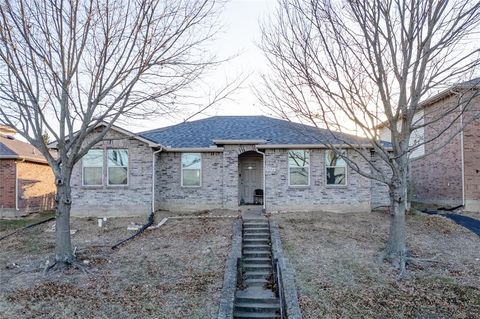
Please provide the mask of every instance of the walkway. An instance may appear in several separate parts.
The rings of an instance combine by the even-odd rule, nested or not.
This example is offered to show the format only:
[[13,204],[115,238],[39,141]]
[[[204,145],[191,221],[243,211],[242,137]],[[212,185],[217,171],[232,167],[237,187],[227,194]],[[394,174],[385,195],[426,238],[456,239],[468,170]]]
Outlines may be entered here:
[[234,314],[234,318],[280,318],[279,312],[280,308],[279,300],[273,290],[272,256],[271,251],[269,220],[258,212],[252,211],[242,213],[243,225],[242,256],[240,266],[242,273],[240,282],[235,294]]

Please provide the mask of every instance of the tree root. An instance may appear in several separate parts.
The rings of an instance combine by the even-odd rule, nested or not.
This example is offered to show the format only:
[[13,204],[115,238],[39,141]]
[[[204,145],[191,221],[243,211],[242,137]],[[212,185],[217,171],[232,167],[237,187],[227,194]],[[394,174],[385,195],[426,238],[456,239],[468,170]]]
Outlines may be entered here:
[[81,270],[84,274],[91,274],[91,273],[86,266],[79,262],[75,260],[72,260],[67,262],[53,261],[51,264],[48,260],[43,272],[44,275],[51,271],[58,271],[62,272],[68,269],[74,268],[77,269]]

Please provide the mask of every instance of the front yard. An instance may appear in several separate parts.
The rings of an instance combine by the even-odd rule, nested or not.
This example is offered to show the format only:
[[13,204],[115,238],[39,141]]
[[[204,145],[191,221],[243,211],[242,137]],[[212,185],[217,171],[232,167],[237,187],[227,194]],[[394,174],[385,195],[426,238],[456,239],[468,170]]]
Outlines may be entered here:
[[[2,241],[0,251],[0,318],[212,318],[216,316],[222,287],[225,261],[230,247],[232,231],[232,218],[198,219],[172,219],[158,229],[148,230],[141,236],[116,250],[110,250],[112,245],[134,233],[125,228],[132,222],[143,223],[146,218],[117,218],[108,220],[107,229],[98,228],[96,219],[72,218],[72,229],[79,230],[72,237],[78,258],[84,262],[91,274],[84,274],[76,269],[65,275],[53,272],[43,276],[44,262],[54,249],[54,234],[46,231],[53,224],[49,223],[25,231]],[[166,215],[159,214],[156,218],[156,224]],[[0,237],[8,233],[11,229],[0,231]]]
[[285,252],[296,272],[296,281],[300,299],[300,305],[305,318],[480,318],[480,238],[443,217],[437,216],[414,215],[408,217],[408,243],[412,254],[420,259],[434,259],[435,262],[417,262],[408,267],[407,277],[399,283],[396,279],[398,273],[387,264],[377,260],[378,252],[383,248],[388,233],[389,215],[381,213],[341,214],[319,212],[279,214],[272,217],[279,222]]

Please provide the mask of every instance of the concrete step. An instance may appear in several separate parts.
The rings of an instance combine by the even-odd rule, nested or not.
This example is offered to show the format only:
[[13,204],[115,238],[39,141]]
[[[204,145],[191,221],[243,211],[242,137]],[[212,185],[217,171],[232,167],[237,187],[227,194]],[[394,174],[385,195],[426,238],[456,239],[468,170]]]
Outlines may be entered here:
[[263,244],[269,244],[270,242],[269,238],[244,238],[243,241],[245,243],[250,243],[254,244],[258,243]]
[[246,258],[269,258],[271,257],[271,253],[268,251],[257,252],[245,251],[243,253],[243,257]]
[[262,302],[255,303],[247,302],[249,303],[244,303],[236,302],[234,306],[234,311],[243,312],[265,313],[274,313],[277,311],[279,311],[280,307],[279,303],[276,304],[272,303],[260,303]]
[[270,228],[265,228],[261,227],[263,228],[252,228],[244,229],[244,234],[250,234],[257,233],[270,234],[269,229]]
[[261,287],[265,286],[268,282],[268,280],[266,279],[260,279],[248,278],[250,279],[245,279],[245,282],[248,287],[255,286],[261,286]]
[[243,319],[247,318],[254,319],[258,318],[265,319],[273,319],[280,318],[280,315],[274,312],[266,313],[261,313],[241,312],[234,312],[233,318],[238,319],[242,318]]
[[245,258],[242,260],[244,264],[244,265],[255,264],[264,264],[271,265],[272,262],[270,258],[257,258],[253,257],[255,258]]
[[271,274],[271,272],[267,271],[246,271],[243,276],[246,279],[267,279]]
[[244,264],[242,268],[243,269],[246,271],[261,271],[272,272],[272,266],[269,264]]
[[267,223],[244,223],[243,226],[244,229],[262,228],[268,228],[269,226],[269,224]]
[[248,245],[243,245],[243,249],[244,251],[247,250],[263,251],[265,250],[270,251],[271,249],[270,245],[254,244],[246,244]]
[[278,306],[279,308],[279,299],[277,298],[268,298],[244,297],[236,297],[235,302],[241,304],[251,303],[256,304],[256,303],[269,304],[274,304]]
[[270,234],[268,233],[253,233],[249,234],[244,234],[243,238],[246,239],[266,239],[270,240]]

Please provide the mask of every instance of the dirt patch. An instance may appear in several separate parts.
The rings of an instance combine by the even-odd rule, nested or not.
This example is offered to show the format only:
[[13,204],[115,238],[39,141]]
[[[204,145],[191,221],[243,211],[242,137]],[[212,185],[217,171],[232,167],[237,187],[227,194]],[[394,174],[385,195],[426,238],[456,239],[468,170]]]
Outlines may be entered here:
[[281,233],[285,251],[296,271],[296,280],[299,291],[301,308],[305,318],[477,318],[480,311],[480,239],[469,231],[440,216],[411,215],[407,217],[408,231],[408,243],[413,256],[423,259],[433,259],[437,262],[418,262],[409,266],[407,276],[402,282],[396,282],[397,272],[385,263],[378,261],[378,254],[385,245],[389,224],[389,215],[382,213],[340,214],[319,212],[315,213],[282,214],[274,216],[281,226]]
[[[96,219],[72,218],[72,228],[79,231],[71,237],[79,260],[85,263],[92,274],[86,275],[79,271],[71,271],[64,275],[57,273],[43,275],[42,270],[47,256],[54,251],[54,233],[45,232],[52,224],[47,224],[26,231],[20,235],[4,240],[0,249],[0,318],[185,318],[214,318],[217,312],[222,287],[225,263],[231,242],[232,228],[232,219],[198,219],[170,220],[163,226],[154,230],[148,230],[145,234],[116,250],[110,250],[111,245],[133,234],[125,229],[131,222],[144,223],[142,218],[110,218],[105,229],[98,228]],[[156,224],[163,217],[156,217]]]

